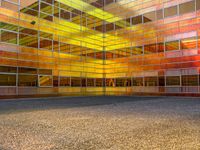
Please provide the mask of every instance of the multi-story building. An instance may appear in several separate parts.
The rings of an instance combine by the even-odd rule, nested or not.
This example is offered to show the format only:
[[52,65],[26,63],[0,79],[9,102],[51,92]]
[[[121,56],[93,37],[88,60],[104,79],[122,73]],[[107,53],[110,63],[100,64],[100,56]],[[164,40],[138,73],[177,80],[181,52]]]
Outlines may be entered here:
[[168,95],[200,95],[200,42],[199,38],[200,30],[200,0],[29,0],[1,0],[0,3],[0,72],[0,96],[29,96],[73,95],[124,95],[145,94]]

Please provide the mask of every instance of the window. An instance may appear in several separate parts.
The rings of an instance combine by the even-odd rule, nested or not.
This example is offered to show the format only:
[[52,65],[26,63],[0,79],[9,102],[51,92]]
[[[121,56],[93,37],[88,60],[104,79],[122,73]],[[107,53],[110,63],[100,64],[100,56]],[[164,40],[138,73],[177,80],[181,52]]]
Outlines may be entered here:
[[60,77],[60,86],[70,86],[70,77]]
[[17,44],[17,33],[7,31],[3,30],[1,30],[1,34],[0,37],[1,35],[0,39],[2,43],[3,42],[14,44]]
[[158,77],[145,77],[144,79],[145,83],[145,86],[157,86],[158,84]]
[[143,86],[143,78],[141,77],[135,77],[133,78],[132,79],[132,85],[135,86]]
[[143,23],[142,22],[142,16],[140,15],[141,16],[137,16],[132,18],[132,25],[135,25]]
[[62,43],[60,43],[60,52],[65,53],[70,53],[70,48],[71,48],[70,44]]
[[198,75],[183,75],[182,78],[182,86],[198,86]]
[[109,87],[114,87],[115,85],[115,79],[109,78],[107,78],[106,81],[106,86]]
[[19,45],[25,46],[29,47],[38,48],[38,38],[35,36],[33,36],[25,34],[20,33],[19,36]]
[[116,81],[116,85],[117,87],[121,87],[125,86],[125,79],[123,78],[117,78]]
[[0,86],[16,86],[16,75],[6,74],[0,74]]
[[48,75],[52,75],[52,70],[50,69],[39,69],[39,74]]
[[40,75],[39,78],[39,84],[41,87],[45,87],[52,86],[52,76]]
[[17,71],[17,68],[16,67],[4,66],[0,66],[0,72],[14,73],[18,72]]
[[151,44],[149,45],[145,45],[144,48],[144,54],[148,54],[155,53],[157,52],[156,45],[157,44]]
[[164,16],[167,17],[173,16],[177,15],[177,6],[172,6],[174,7],[165,8],[164,11]]
[[95,86],[95,79],[91,78],[87,78],[87,85],[88,87],[93,86]]
[[179,50],[179,41],[177,40],[178,41],[174,41],[166,42],[165,45],[165,50],[168,51]]
[[20,75],[19,73],[18,78],[18,86],[29,86],[33,87],[37,86],[38,82],[38,76],[36,75]]
[[183,39],[179,42],[181,42],[181,49],[193,49],[197,48],[197,41],[196,37],[191,37],[193,38],[189,38]]
[[159,10],[157,10],[156,13],[157,20],[163,19],[163,9]]
[[53,87],[58,87],[59,85],[59,80],[58,76],[53,76]]
[[51,44],[53,44],[52,40],[40,38],[40,44],[39,42],[40,48],[50,50],[52,50],[53,45]]
[[60,12],[60,18],[67,20],[70,20],[71,18],[71,13],[67,11],[61,9]]
[[80,87],[81,85],[81,79],[77,77],[78,78],[74,77],[72,78],[71,79],[71,86],[74,87]]
[[158,78],[159,86],[165,86],[165,77],[163,76],[159,76]]
[[196,10],[200,10],[200,0],[196,0]]
[[157,51],[160,52],[164,52],[164,43],[157,43]]
[[167,76],[166,79],[166,85],[169,86],[180,86],[180,76]]
[[96,87],[102,87],[103,85],[103,80],[100,78],[96,78]]
[[19,73],[30,74],[37,74],[37,69],[35,68],[27,68],[19,67],[18,71]]
[[191,2],[187,2],[179,5],[179,14],[181,15],[187,13],[194,12],[195,10],[195,1],[189,1]]
[[143,19],[144,23],[151,22],[151,21],[155,21],[156,19],[155,11],[151,12],[150,12],[143,14]]
[[142,46],[138,46],[136,47],[132,47],[132,55],[139,55],[143,54],[143,47]]

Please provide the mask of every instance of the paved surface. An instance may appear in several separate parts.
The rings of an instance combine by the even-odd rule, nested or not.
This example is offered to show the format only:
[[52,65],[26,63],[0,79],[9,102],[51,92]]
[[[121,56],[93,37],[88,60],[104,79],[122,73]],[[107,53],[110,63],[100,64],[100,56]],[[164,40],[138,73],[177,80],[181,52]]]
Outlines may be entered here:
[[43,99],[6,101],[0,100],[0,150],[84,150],[156,150],[200,150],[200,98],[188,98],[166,97],[77,97],[67,98],[64,97],[60,98],[55,98]]

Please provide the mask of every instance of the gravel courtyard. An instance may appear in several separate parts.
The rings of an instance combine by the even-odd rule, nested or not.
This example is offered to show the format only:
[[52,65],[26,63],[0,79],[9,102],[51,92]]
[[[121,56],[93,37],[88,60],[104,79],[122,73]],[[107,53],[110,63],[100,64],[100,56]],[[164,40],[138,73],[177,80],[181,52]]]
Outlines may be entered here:
[[200,98],[165,97],[105,97],[68,97],[54,98],[10,100],[0,100],[0,150],[109,150],[183,150],[200,150]]

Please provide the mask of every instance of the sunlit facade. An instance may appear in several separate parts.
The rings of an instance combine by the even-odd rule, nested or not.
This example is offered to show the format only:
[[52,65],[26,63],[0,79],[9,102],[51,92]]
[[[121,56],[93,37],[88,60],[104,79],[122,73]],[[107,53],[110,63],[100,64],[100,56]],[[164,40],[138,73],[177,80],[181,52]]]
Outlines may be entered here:
[[48,96],[71,95],[133,95],[137,94],[172,95],[200,95],[200,49],[199,51],[200,43],[199,39],[200,29],[200,0],[29,0],[0,0],[0,30],[1,34],[0,39],[0,96]]

